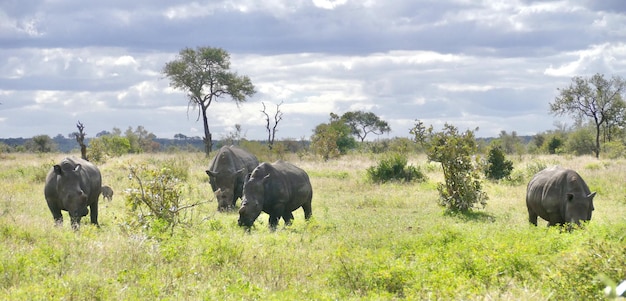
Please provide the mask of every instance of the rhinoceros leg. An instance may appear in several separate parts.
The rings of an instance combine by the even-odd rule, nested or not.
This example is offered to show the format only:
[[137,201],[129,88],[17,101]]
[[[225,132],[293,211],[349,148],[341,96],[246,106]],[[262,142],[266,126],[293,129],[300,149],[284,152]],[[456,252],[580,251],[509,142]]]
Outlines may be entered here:
[[291,225],[294,218],[292,212],[286,212],[282,217],[285,222],[285,225]]
[[53,216],[55,223],[56,226],[61,226],[63,223],[63,217],[61,211],[57,206],[53,205],[55,203],[53,202],[48,202],[48,206],[50,211]]
[[529,217],[529,222],[534,225],[537,226],[537,222],[538,216],[536,213],[529,209],[528,211]]
[[549,227],[552,226],[562,225],[564,223],[561,221],[561,217],[560,213],[556,212],[557,213],[550,213],[549,216],[549,220],[548,225]]
[[309,220],[312,215],[312,211],[311,202],[310,202],[303,204],[302,207],[304,211],[306,221],[307,220]]
[[271,230],[276,230],[278,224],[279,218],[281,216],[277,215],[270,215],[269,220],[269,226]]
[[98,203],[97,201],[88,207],[90,207],[90,217],[91,223],[97,226],[99,226],[97,218],[98,216]]

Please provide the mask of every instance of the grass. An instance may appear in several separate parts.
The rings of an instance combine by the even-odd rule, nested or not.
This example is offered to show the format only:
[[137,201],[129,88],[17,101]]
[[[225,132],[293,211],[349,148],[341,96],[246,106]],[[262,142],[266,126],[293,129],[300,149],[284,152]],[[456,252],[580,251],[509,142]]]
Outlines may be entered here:
[[[427,182],[410,184],[392,183],[376,185],[366,179],[366,168],[377,164],[378,157],[350,156],[327,162],[292,157],[286,159],[309,172],[314,190],[312,220],[305,223],[302,210],[294,212],[295,224],[270,232],[266,214],[261,214],[250,234],[237,227],[237,212],[218,213],[204,169],[210,161],[201,154],[133,155],[110,159],[100,166],[104,183],[116,190],[113,202],[100,201],[99,229],[84,221],[79,231],[71,231],[66,211],[64,227],[56,228],[43,196],[45,172],[65,155],[4,154],[0,160],[0,300],[249,300],[253,299],[298,300],[460,299],[467,300],[602,300],[604,283],[596,279],[604,277],[618,281],[626,278],[626,189],[622,183],[626,175],[626,160],[599,160],[589,157],[539,156],[516,158],[514,170],[518,172],[519,181],[486,182],[485,189],[489,197],[487,208],[464,215],[447,215],[437,204],[436,182],[442,181],[441,170],[421,156],[409,157],[410,164],[421,167],[428,178]],[[127,210],[124,203],[124,190],[129,187],[128,166],[141,163],[174,167],[187,177],[183,194],[187,203],[208,202],[186,211],[186,224],[175,228],[173,237],[157,239],[148,237],[145,230],[126,227]],[[536,227],[528,225],[524,199],[526,184],[539,166],[554,164],[576,169],[597,194],[593,220],[583,229],[564,233],[543,223]]]

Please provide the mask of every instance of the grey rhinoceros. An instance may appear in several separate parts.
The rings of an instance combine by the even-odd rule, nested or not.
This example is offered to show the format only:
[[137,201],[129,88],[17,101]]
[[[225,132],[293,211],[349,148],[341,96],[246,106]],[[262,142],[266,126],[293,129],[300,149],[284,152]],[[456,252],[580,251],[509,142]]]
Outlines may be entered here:
[[212,160],[206,172],[209,177],[210,184],[218,203],[218,211],[223,211],[230,210],[235,208],[237,199],[242,197],[244,180],[247,175],[259,164],[258,159],[252,154],[242,149],[235,146],[223,146],[218,151],[216,155]]
[[77,229],[79,226],[81,218],[90,212],[91,223],[98,226],[98,202],[101,191],[101,175],[99,169],[91,163],[83,159],[72,157],[64,158],[59,164],[53,166],[47,176],[44,191],[46,201],[55,221],[56,225],[62,225],[63,221],[62,210],[68,211],[70,217],[72,228]]
[[238,225],[250,228],[262,211],[269,214],[269,225],[271,229],[275,229],[281,216],[287,225],[291,224],[293,217],[292,211],[302,207],[304,211],[305,219],[308,220],[312,214],[312,187],[308,176],[306,172],[292,164],[279,160],[273,163],[262,163],[254,169],[244,185],[243,198],[242,205],[239,211],[240,216],[238,221]]
[[579,225],[581,221],[590,221],[594,208],[593,199],[596,194],[595,192],[591,193],[587,185],[580,175],[574,170],[554,166],[545,169],[539,172],[532,178],[527,187],[526,201],[530,223],[537,225],[537,218],[538,216],[549,222],[547,226],[561,225],[568,223]]

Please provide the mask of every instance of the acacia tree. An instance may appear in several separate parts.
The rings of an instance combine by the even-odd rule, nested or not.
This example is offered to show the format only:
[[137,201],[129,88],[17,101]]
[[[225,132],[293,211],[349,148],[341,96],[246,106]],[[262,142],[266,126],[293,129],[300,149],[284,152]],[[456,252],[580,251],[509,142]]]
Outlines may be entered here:
[[341,118],[351,129],[351,134],[356,136],[363,142],[368,134],[372,133],[376,135],[381,135],[384,133],[389,133],[391,130],[387,122],[383,120],[381,120],[378,116],[371,112],[355,111],[344,113]]
[[212,136],[209,128],[207,111],[212,102],[223,96],[229,96],[238,105],[256,92],[249,76],[240,76],[235,72],[230,71],[230,56],[228,52],[220,48],[204,47],[198,47],[195,49],[185,48],[180,51],[178,58],[165,64],[162,73],[171,80],[170,86],[186,92],[189,102],[187,106],[198,107],[198,120],[202,117],[204,128],[204,135],[205,152],[208,157],[212,147]]
[[626,88],[626,83],[620,76],[614,76],[610,79],[605,79],[603,74],[595,74],[590,78],[586,78],[578,76],[572,78],[572,82],[569,87],[563,89],[559,89],[559,96],[556,97],[554,102],[550,104],[550,111],[554,114],[559,116],[567,114],[577,119],[577,122],[584,123],[583,120],[590,120],[595,126],[595,140],[594,153],[597,159],[600,153],[600,137],[601,127],[605,124],[614,122],[623,118],[624,110],[621,109],[624,105],[621,95]]

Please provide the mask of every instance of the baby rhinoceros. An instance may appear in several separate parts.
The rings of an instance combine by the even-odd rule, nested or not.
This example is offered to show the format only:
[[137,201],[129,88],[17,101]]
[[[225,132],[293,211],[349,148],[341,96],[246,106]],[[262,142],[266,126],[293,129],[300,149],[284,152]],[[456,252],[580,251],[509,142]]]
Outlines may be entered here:
[[101,191],[103,198],[107,199],[108,201],[112,201],[112,198],[114,194],[114,192],[110,186],[105,185],[101,187]]
[[527,192],[526,201],[529,217],[529,222],[536,225],[538,216],[547,221],[549,226],[568,224],[574,224],[579,225],[581,221],[587,221],[591,220],[592,212],[594,210],[593,199],[596,193],[592,193],[585,182],[578,173],[570,169],[565,169],[557,166],[544,169],[539,172],[532,178],[527,187]]
[[276,227],[281,216],[286,225],[290,225],[293,218],[292,211],[302,207],[306,221],[312,216],[311,200],[312,202],[312,187],[308,176],[306,172],[292,164],[279,160],[273,163],[262,163],[255,168],[245,182],[243,188],[243,199],[239,214],[238,224],[249,229],[262,211],[269,214],[269,226],[273,231]]

